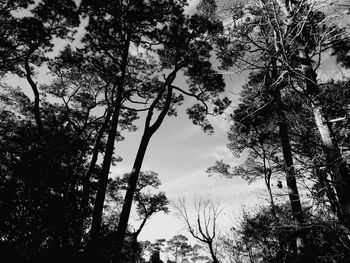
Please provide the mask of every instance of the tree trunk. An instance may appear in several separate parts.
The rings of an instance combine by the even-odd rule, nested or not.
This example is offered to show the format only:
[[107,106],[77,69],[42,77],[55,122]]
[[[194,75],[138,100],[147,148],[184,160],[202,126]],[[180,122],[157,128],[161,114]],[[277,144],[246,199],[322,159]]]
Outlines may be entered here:
[[213,244],[211,240],[208,244],[210,253],[212,258],[212,262],[215,263],[219,263],[219,262],[214,251]]
[[133,233],[131,235],[132,238],[131,251],[133,255],[133,258],[134,262],[138,262],[139,261],[137,253],[138,245],[138,237],[142,230],[145,225],[146,222],[149,217],[149,216],[145,215],[147,216],[143,219],[141,224],[139,228]]
[[105,197],[108,180],[109,173],[114,149],[114,145],[116,136],[122,102],[122,94],[123,92],[122,87],[119,87],[116,101],[114,107],[111,126],[109,131],[102,167],[99,178],[99,183],[95,202],[93,214],[92,224],[91,226],[89,246],[88,250],[94,250],[99,249],[99,236],[101,227],[102,219],[103,208]]
[[[311,106],[312,105],[315,122],[324,146],[324,151],[327,162],[327,166],[331,166],[331,177],[334,183],[334,188],[335,188],[341,210],[342,218],[338,218],[350,231],[350,182],[349,169],[343,160],[338,147],[332,135],[332,131],[329,125],[326,117],[323,113],[321,104],[318,99],[319,91],[317,83],[317,75],[312,66],[312,62],[309,57],[309,53],[307,49],[307,44],[308,38],[304,36],[303,31],[302,33],[298,38],[299,44],[298,56],[300,61],[302,74],[303,74],[306,91],[312,100]],[[293,9],[292,1],[286,0],[279,0],[278,2],[287,18],[292,17]],[[293,21],[287,19],[287,30],[291,27]],[[296,4],[301,1],[295,1]]]
[[[286,174],[286,182],[288,189],[288,194],[291,206],[292,213],[298,229],[296,236],[297,262],[301,263],[305,262],[305,236],[306,238],[305,230],[303,230],[304,218],[301,202],[296,181],[296,174],[293,161],[293,157],[292,150],[290,142],[288,125],[288,121],[286,115],[284,111],[284,107],[281,96],[281,90],[283,86],[282,82],[280,83],[276,82],[278,74],[277,66],[277,62],[275,57],[273,57],[270,64],[272,68],[267,79],[267,83],[265,85],[272,88],[272,93],[276,102],[278,118],[279,134],[284,161],[284,163]],[[275,84],[271,86],[271,83],[275,83]],[[278,50],[276,50],[277,55],[278,54]]]
[[320,186],[325,189],[325,192],[328,199],[330,203],[332,212],[339,218],[343,218],[341,210],[335,193],[333,188],[328,181],[327,176],[328,178],[328,174],[326,170],[327,169],[316,168],[315,170],[315,174],[316,174],[318,179],[320,183]]
[[275,218],[277,218],[276,215],[274,199],[271,187],[271,180],[272,170],[267,168],[267,159],[266,154],[263,143],[260,143],[263,154],[262,158],[263,160],[264,178],[265,184],[267,188],[269,194],[271,209],[272,213]]
[[140,144],[134,163],[132,171],[130,175],[127,189],[122,210],[119,221],[115,239],[115,244],[116,252],[114,258],[112,262],[119,263],[121,259],[121,255],[122,247],[127,226],[131,208],[135,190],[136,188],[138,179],[142,164],[148,144],[152,135],[147,131],[145,131]]
[[147,221],[147,220],[150,216],[147,215],[143,220],[137,231],[133,233],[133,235],[135,238],[136,239],[137,239],[140,233],[145,225]]
[[272,191],[270,182],[270,178],[266,178],[266,174],[265,177],[265,183],[269,194],[271,209],[273,215],[276,219],[276,213],[274,199]]
[[341,212],[338,217],[341,222],[350,230],[350,177],[349,170],[341,155],[338,147],[334,139],[333,139],[331,130],[327,122],[322,113],[320,106],[314,106],[314,116],[316,124],[320,134],[320,136],[324,146],[324,152],[326,157],[327,165],[331,171],[331,177],[337,196]]
[[88,212],[90,192],[90,183],[91,177],[95,169],[98,158],[100,144],[109,122],[112,112],[111,110],[108,110],[103,124],[98,133],[95,143],[91,160],[88,170],[85,175],[83,179],[82,186],[83,186],[81,203],[80,206],[81,214],[77,221],[76,234],[74,245],[78,250],[81,245],[84,228],[84,220],[88,217]]
[[[181,68],[175,68],[168,76],[163,86],[163,88],[158,94],[156,98],[152,103],[149,110],[146,118],[144,131],[139,147],[134,163],[132,171],[130,176],[122,210],[119,221],[118,227],[115,238],[115,254],[113,258],[113,263],[121,263],[121,255],[122,247],[131,209],[133,199],[139,175],[147,148],[149,142],[154,133],[158,130],[164,119],[169,110],[172,98],[172,89],[171,85],[176,77],[176,73]],[[160,113],[155,122],[151,125],[152,116],[155,109],[158,104],[163,96],[163,95],[167,91],[166,99],[164,103],[164,106]]]
[[324,153],[326,157],[327,167],[330,167],[332,180],[336,191],[341,211],[341,218],[338,219],[350,230],[350,175],[349,170],[341,155],[338,145],[334,139],[332,130],[325,115],[324,115],[321,103],[318,99],[318,96],[320,92],[317,83],[317,75],[311,64],[311,60],[306,49],[302,45],[298,53],[301,64],[306,90],[312,99],[311,105],[313,110],[314,119],[320,135],[320,137],[324,147]]
[[293,157],[291,148],[287,120],[283,108],[280,95],[280,91],[278,91],[276,96],[277,102],[279,106],[278,112],[279,122],[279,133],[283,155],[286,172],[286,182],[288,189],[289,200],[290,200],[292,212],[294,219],[298,228],[298,231],[296,239],[296,246],[297,250],[298,262],[302,263],[304,259],[305,255],[305,232],[303,229],[304,220],[302,208],[299,194],[296,181],[296,174],[293,161]]
[[102,220],[103,208],[105,197],[108,181],[109,172],[113,154],[114,148],[115,139],[117,134],[117,129],[119,122],[120,113],[123,100],[124,86],[125,79],[128,62],[129,55],[129,51],[131,40],[131,32],[128,32],[126,37],[122,60],[121,65],[121,77],[120,77],[117,89],[116,100],[113,106],[114,108],[112,116],[112,120],[110,129],[108,135],[104,158],[99,178],[99,184],[94,207],[91,229],[90,234],[90,239],[88,247],[88,254],[93,256],[92,252],[95,250],[94,254],[98,258],[100,254],[99,240],[99,236],[101,227]]
[[[302,227],[304,221],[302,208],[297,186],[296,181],[296,175],[293,162],[293,158],[289,135],[288,122],[284,110],[284,106],[281,97],[281,87],[275,86],[274,96],[277,104],[278,109],[279,127],[279,134],[283,153],[284,161],[286,172],[286,181],[288,189],[289,199],[290,199],[293,216],[298,226]],[[290,26],[293,24],[292,17],[292,11],[293,7],[292,5],[292,1],[288,0],[277,0],[278,5],[280,6],[281,10],[286,16],[286,30],[288,31]],[[276,58],[273,58],[271,63],[272,65],[272,71],[271,76],[274,80],[277,76],[277,64]],[[298,254],[303,252],[304,246],[304,239],[301,235],[297,241],[297,246]],[[275,42],[277,46],[279,42],[278,39],[275,35]],[[275,51],[278,56],[279,54],[279,47]]]

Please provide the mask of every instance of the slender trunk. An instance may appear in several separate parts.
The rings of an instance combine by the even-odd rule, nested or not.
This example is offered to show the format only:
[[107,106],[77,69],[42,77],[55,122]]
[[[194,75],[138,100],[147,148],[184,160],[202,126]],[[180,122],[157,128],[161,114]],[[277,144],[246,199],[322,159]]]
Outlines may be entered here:
[[276,218],[276,214],[275,207],[274,199],[271,188],[270,182],[270,178],[265,178],[265,183],[269,194],[270,200],[271,210],[274,217]]
[[109,131],[108,136],[103,162],[101,170],[99,177],[99,184],[94,207],[93,216],[90,234],[90,243],[89,247],[92,249],[98,249],[99,247],[98,241],[101,227],[102,219],[103,208],[108,180],[109,172],[114,150],[114,146],[117,130],[122,102],[122,94],[123,92],[122,87],[119,87],[116,101],[114,106],[114,110],[112,118],[112,123]]
[[128,32],[125,43],[121,65],[121,75],[117,89],[117,94],[116,100],[113,106],[114,108],[112,118],[111,126],[108,135],[106,147],[104,157],[100,174],[98,190],[96,196],[95,204],[94,208],[91,228],[90,233],[90,239],[88,249],[90,256],[94,249],[95,251],[94,253],[96,258],[98,258],[100,254],[99,241],[99,237],[101,226],[102,220],[103,208],[107,186],[109,173],[114,149],[114,145],[118,127],[120,114],[123,98],[125,77],[128,63],[130,43],[131,43],[131,32]]
[[98,158],[100,144],[109,122],[112,112],[111,110],[108,110],[104,122],[97,135],[90,164],[88,170],[85,175],[82,184],[83,186],[81,203],[80,206],[81,214],[77,221],[76,235],[74,244],[76,248],[79,248],[81,245],[84,228],[84,220],[88,217],[90,190],[90,181],[92,176],[95,169]]
[[144,226],[146,222],[149,217],[147,215],[143,220],[140,226],[136,232],[132,233],[132,242],[131,249],[133,256],[134,263],[138,261],[137,253],[138,245],[138,237]]
[[[147,148],[149,142],[154,133],[158,130],[164,119],[169,110],[171,102],[172,96],[172,90],[171,85],[175,78],[177,71],[181,68],[175,68],[168,76],[163,86],[163,89],[159,92],[157,97],[151,105],[146,118],[144,131],[139,147],[134,163],[132,171],[129,180],[127,189],[124,200],[122,211],[120,215],[118,227],[115,237],[115,254],[113,258],[113,263],[117,263],[121,262],[121,255],[122,247],[131,209],[133,199],[139,175]],[[152,116],[155,109],[158,104],[163,96],[163,95],[167,91],[166,99],[162,110],[154,123],[151,125]]]
[[138,237],[138,236],[142,230],[145,225],[145,224],[147,221],[147,219],[151,216],[146,216],[143,220],[137,231],[133,234],[136,240]]
[[217,258],[214,250],[212,241],[208,243],[209,249],[212,259],[213,263],[219,263],[218,259]]
[[[292,213],[298,229],[296,236],[297,262],[301,263],[305,261],[305,239],[306,237],[305,230],[303,230],[304,218],[301,202],[296,181],[296,174],[293,161],[293,157],[291,145],[289,136],[288,121],[284,111],[284,107],[281,96],[281,84],[275,82],[276,84],[272,86],[272,93],[276,102],[278,118],[279,134],[284,161],[284,163],[286,174],[286,182],[288,189],[288,194],[291,206]],[[274,82],[278,75],[277,62],[275,58],[272,58],[271,62],[271,71],[266,84],[268,86],[272,85],[268,82]]]
[[325,189],[326,196],[330,203],[332,212],[339,218],[342,218],[341,210],[335,193],[333,188],[328,181],[327,177],[328,175],[326,169],[315,168],[315,174],[316,174],[322,188]]
[[279,133],[283,154],[285,166],[286,174],[286,181],[288,189],[288,193],[291,204],[293,215],[299,225],[303,225],[303,216],[301,204],[297,186],[296,181],[296,173],[294,168],[293,159],[290,142],[288,130],[288,125],[286,122],[284,113],[280,111],[279,129]]
[[278,93],[277,98],[279,106],[278,112],[279,120],[279,133],[282,149],[284,160],[285,167],[286,171],[286,183],[288,188],[288,192],[289,198],[291,205],[292,213],[298,229],[296,240],[296,246],[297,250],[298,262],[304,262],[305,252],[305,232],[303,229],[304,220],[302,208],[299,194],[296,181],[296,174],[293,161],[293,157],[291,147],[289,135],[287,120],[283,109],[279,90]]
[[147,147],[152,135],[149,131],[145,131],[140,144],[134,163],[132,171],[130,176],[126,193],[124,200],[122,211],[120,217],[115,239],[115,245],[116,251],[113,262],[118,263],[120,262],[121,252],[125,234],[127,227],[129,217],[133,199],[139,175],[147,148]]
[[[293,217],[296,223],[298,230],[296,234],[296,242],[297,262],[300,263],[305,262],[305,242],[306,234],[304,229],[303,231],[304,217],[301,202],[296,181],[296,174],[293,161],[293,156],[290,142],[288,125],[288,121],[284,111],[284,107],[281,96],[281,89],[283,86],[283,78],[280,83],[278,80],[277,57],[281,55],[287,55],[280,53],[279,45],[280,42],[276,32],[274,36],[275,48],[275,56],[271,58],[271,70],[269,80],[275,83],[273,86],[273,94],[276,101],[278,118],[279,133],[286,172],[286,182],[288,189],[288,193],[292,211]],[[292,11],[292,3],[288,0],[278,0],[277,2],[281,8],[281,10],[286,16],[286,32],[289,30],[293,23],[291,9]],[[272,83],[266,83],[269,87]]]
[[261,148],[263,152],[263,162],[264,176],[265,184],[267,188],[269,194],[271,207],[271,210],[274,217],[277,218],[276,215],[274,200],[271,188],[271,178],[272,172],[271,170],[267,168],[267,161],[266,154],[263,143],[261,142],[260,141]]

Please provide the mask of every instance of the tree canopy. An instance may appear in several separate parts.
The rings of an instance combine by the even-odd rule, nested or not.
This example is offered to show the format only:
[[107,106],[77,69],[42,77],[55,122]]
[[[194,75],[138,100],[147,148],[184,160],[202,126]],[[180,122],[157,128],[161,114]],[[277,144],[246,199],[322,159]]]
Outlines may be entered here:
[[[285,262],[348,262],[350,256],[349,232],[350,228],[349,75],[349,8],[345,1],[315,0],[255,0],[228,2],[209,0],[189,2],[185,0],[124,0],[120,1],[74,0],[7,0],[0,3],[0,155],[0,258],[2,262],[67,262],[88,261],[121,263],[202,262],[226,263]],[[214,159],[203,167],[203,175],[221,175],[228,179],[241,177],[251,184],[263,179],[269,203],[254,209],[241,211],[240,218],[230,230],[222,230],[218,216],[226,216],[215,201],[199,198],[193,211],[181,197],[178,202],[162,188],[161,179],[171,177],[152,171],[153,167],[144,167],[145,159],[152,158],[149,149],[165,126],[183,113],[206,134],[213,135],[215,124],[210,121],[218,117],[227,124],[227,147],[233,159]],[[140,238],[150,222],[161,214],[177,213],[183,221],[187,235],[172,228],[173,237],[146,241]],[[169,151],[184,151],[176,149],[165,149],[173,133],[182,136],[183,126],[177,125],[162,143],[162,153],[172,162]],[[240,77],[233,72],[240,72],[247,76],[245,84],[239,87],[239,101],[234,103],[233,89]],[[120,148],[121,143],[130,146],[131,157],[124,161]],[[130,165],[128,172],[121,168],[125,161]],[[326,73],[333,68],[339,69],[331,76]],[[226,74],[232,75],[233,83],[227,82]],[[137,144],[128,136],[132,131]],[[206,146],[209,138],[200,143]],[[184,185],[178,185],[179,193]]]

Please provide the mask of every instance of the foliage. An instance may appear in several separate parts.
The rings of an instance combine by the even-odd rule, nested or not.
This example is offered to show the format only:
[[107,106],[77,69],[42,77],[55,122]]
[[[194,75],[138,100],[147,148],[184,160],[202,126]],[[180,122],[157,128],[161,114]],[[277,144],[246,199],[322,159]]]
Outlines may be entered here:
[[75,223],[79,213],[78,201],[81,197],[80,186],[84,175],[92,141],[89,132],[82,134],[77,134],[73,127],[66,122],[66,109],[58,105],[44,102],[42,108],[44,118],[43,122],[47,130],[38,142],[30,113],[26,110],[30,106],[29,99],[21,92],[15,90],[7,93],[9,101],[17,101],[14,105],[3,102],[5,106],[1,111],[2,121],[0,138],[1,144],[0,166],[2,179],[1,180],[1,247],[5,254],[9,249],[17,251],[18,255],[26,256],[31,259],[47,253],[69,250],[73,247],[76,233],[76,227]]
[[[188,215],[184,201],[177,207],[187,226],[189,233],[208,247],[212,262],[224,260],[235,262],[294,262],[297,252],[295,238],[303,234],[306,241],[305,252],[309,262],[347,262],[349,258],[348,232],[341,224],[347,225],[340,212],[348,212],[340,207],[350,200],[349,191],[338,191],[348,184],[349,148],[349,83],[348,79],[320,81],[317,77],[326,58],[325,53],[331,51],[339,66],[349,68],[349,29],[337,26],[336,21],[343,18],[335,13],[330,14],[324,6],[327,1],[287,1],[267,0],[237,1],[224,10],[218,10],[219,2],[201,0],[194,15],[185,14],[186,0],[131,0],[127,1],[69,0],[7,0],[0,3],[0,163],[0,261],[7,262],[6,256],[12,256],[12,261],[31,262],[74,262],[91,260],[90,255],[97,255],[102,262],[145,262],[142,256],[147,251],[151,263],[161,263],[161,253],[168,253],[175,262],[192,262],[210,261],[202,246],[190,245],[186,236],[178,235],[167,241],[163,238],[154,242],[139,242],[137,238],[147,221],[158,212],[169,213],[169,201],[164,192],[159,192],[160,181],[153,171],[140,172],[148,144],[167,116],[177,116],[179,107],[188,98],[190,103],[185,103],[188,118],[210,135],[214,131],[206,116],[224,114],[231,101],[222,97],[225,86],[224,77],[215,70],[219,60],[221,69],[249,70],[248,80],[241,90],[239,103],[229,118],[228,147],[236,158],[244,158],[243,164],[233,167],[221,160],[207,170],[228,177],[239,176],[251,182],[263,176],[271,198],[271,207],[263,207],[255,213],[244,213],[240,227],[224,237],[218,236],[217,219],[221,209],[212,202],[198,201],[195,221]],[[286,173],[291,178],[291,170],[296,171],[292,175],[309,190],[310,208],[305,210],[305,221],[298,224],[291,219],[294,214],[287,206],[274,204],[270,178]],[[114,154],[125,131],[137,131],[135,121],[145,115],[145,125],[132,173],[108,180],[110,167],[123,159]],[[291,163],[282,162],[286,148],[281,147],[280,129],[284,125],[289,146]],[[24,93],[26,86],[14,87],[8,80],[14,77],[26,80],[34,96],[34,101]],[[140,225],[135,229],[127,225],[132,201],[134,202]],[[91,254],[81,255],[88,242],[88,236],[101,240],[89,247]],[[322,136],[322,128],[329,133],[327,139],[333,146],[329,147]],[[59,43],[70,44],[58,53]],[[83,35],[81,40],[74,39],[76,31]],[[186,83],[176,80],[182,75]],[[47,78],[40,77],[45,70]],[[128,197],[123,199],[124,191]]]
[[156,251],[152,252],[152,253],[148,262],[149,263],[162,263],[164,262],[160,259],[160,255],[159,251]]
[[[283,204],[275,207],[275,215],[271,213],[271,207],[262,207],[255,211],[249,212],[245,211],[239,226],[231,236],[222,239],[222,244],[226,250],[230,250],[232,255],[239,259],[235,262],[294,262],[295,258],[295,244],[292,240],[294,235],[299,231],[295,223],[291,218],[291,211],[287,204]],[[346,233],[345,229],[335,219],[324,214],[315,213],[307,215],[307,224],[304,229],[307,233],[307,244],[306,251],[309,262],[343,262],[348,256]]]
[[[141,222],[140,226],[132,233],[137,237],[143,228],[146,222],[155,214],[161,212],[167,213],[169,212],[168,208],[169,202],[164,192],[153,193],[155,192],[152,192],[160,187],[161,183],[158,177],[158,174],[152,171],[140,172],[140,176],[138,181],[134,199],[134,201],[136,204],[136,209],[139,219]],[[113,205],[117,204],[121,207],[122,200],[121,193],[127,189],[127,185],[129,178],[130,174],[125,174],[121,178],[111,179],[108,186],[108,199],[110,200],[107,204]],[[110,213],[115,214],[115,209],[112,208]]]

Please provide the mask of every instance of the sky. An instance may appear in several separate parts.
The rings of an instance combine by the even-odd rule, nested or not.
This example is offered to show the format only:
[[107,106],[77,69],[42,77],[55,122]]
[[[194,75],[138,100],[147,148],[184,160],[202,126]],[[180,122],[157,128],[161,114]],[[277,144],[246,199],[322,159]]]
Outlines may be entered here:
[[[152,138],[146,153],[142,168],[143,171],[151,170],[157,172],[162,183],[159,190],[164,191],[170,201],[175,201],[181,197],[185,197],[190,202],[199,198],[208,198],[219,201],[223,211],[219,220],[222,230],[229,229],[242,211],[243,206],[252,206],[256,204],[267,203],[264,199],[265,187],[261,181],[248,185],[246,181],[240,178],[227,179],[216,176],[210,177],[205,173],[206,169],[217,161],[222,159],[231,164],[238,163],[242,160],[235,159],[227,147],[227,132],[230,125],[227,120],[227,114],[231,112],[237,103],[240,89],[245,82],[246,74],[231,73],[223,75],[226,85],[226,95],[234,102],[224,115],[210,118],[211,123],[214,127],[214,135],[206,135],[200,128],[193,125],[186,115],[186,107],[190,105],[191,101],[185,102],[183,106],[179,108],[177,117],[167,117],[157,132]],[[172,208],[169,214],[160,213],[153,216],[147,223],[138,239],[153,241],[160,238],[169,239],[173,236],[180,233],[189,236],[184,229],[184,225],[174,213]],[[123,157],[123,161],[112,167],[109,176],[114,177],[131,171],[133,163],[142,134],[144,118],[141,117],[136,123],[139,129],[136,133],[122,132],[125,140],[115,145],[115,155]],[[33,97],[31,90],[25,79],[21,79],[15,76],[8,76],[6,81],[22,88],[29,97]],[[50,79],[44,69],[40,69],[36,80],[40,83],[47,83]],[[55,39],[55,47],[50,56],[54,57],[64,46],[66,42]],[[193,13],[199,0],[191,0],[186,10],[187,14]],[[182,87],[187,84],[180,74],[175,81],[176,85]],[[138,225],[134,212],[130,222],[136,229]],[[83,34],[83,30],[79,30],[76,36],[76,45]],[[83,20],[82,27],[87,24]]]
[[[189,102],[179,109],[178,117],[167,117],[160,128],[152,138],[146,153],[145,159],[143,163],[143,170],[152,170],[158,173],[162,183],[160,190],[165,192],[170,201],[175,201],[180,197],[185,197],[190,202],[197,198],[209,198],[219,201],[224,210],[219,220],[222,232],[236,224],[239,217],[244,209],[249,209],[264,204],[268,204],[265,184],[260,180],[248,185],[246,181],[240,178],[233,178],[229,179],[216,176],[209,177],[205,170],[219,160],[223,160],[232,165],[239,164],[242,160],[235,158],[227,147],[227,132],[230,125],[226,115],[210,118],[215,131],[213,135],[206,135],[200,128],[193,125],[186,115],[185,109]],[[166,215],[162,213],[155,215],[149,220],[139,236],[139,240],[154,240],[160,238],[168,239],[179,233],[189,236],[179,218],[172,211]],[[132,134],[123,134],[125,140],[116,145],[116,152],[123,157],[123,161],[111,169],[111,176],[119,175],[131,171],[133,161],[141,138],[139,132]],[[247,79],[247,74],[233,73],[223,75],[226,85],[226,94],[233,102],[227,113],[233,110],[238,102],[240,89]],[[339,68],[326,66],[320,70],[319,79],[328,79],[339,74]],[[192,13],[200,0],[192,0],[187,8],[188,13]],[[334,58],[327,56],[325,65],[334,64]],[[186,85],[181,76],[175,80],[179,86]],[[138,125],[142,131],[142,118]],[[131,223],[139,226],[132,218]],[[219,4],[224,4],[228,2],[222,0]]]
[[[203,198],[208,198],[219,201],[221,206],[224,210],[219,221],[223,232],[231,227],[237,217],[241,214],[243,206],[252,206],[266,202],[264,199],[265,187],[262,181],[248,185],[246,181],[240,178],[227,179],[217,176],[209,177],[205,170],[219,160],[223,160],[233,165],[242,161],[234,158],[227,146],[227,132],[230,125],[227,114],[237,105],[239,92],[246,79],[247,74],[232,73],[223,75],[226,85],[225,95],[229,97],[233,102],[231,106],[224,115],[211,118],[211,123],[214,127],[214,135],[206,135],[199,127],[194,126],[185,113],[186,106],[191,104],[187,101],[180,109],[177,117],[167,117],[159,129],[152,138],[143,163],[142,170],[152,170],[157,172],[162,183],[159,190],[164,191],[171,203],[181,197],[185,197],[190,205],[194,199]],[[180,233],[189,237],[182,222],[170,207],[170,214],[158,213],[149,220],[139,236],[139,240],[148,240],[153,241],[160,238],[170,239],[171,237]],[[144,118],[137,122],[140,132],[132,133],[123,133],[125,140],[116,144],[116,153],[122,157],[123,161],[111,169],[111,177],[131,171],[132,166],[141,137]],[[188,14],[192,12],[199,0],[193,0],[187,8]],[[179,75],[175,81],[176,85],[182,87],[187,84]],[[137,222],[131,219],[133,225],[138,226]]]
[[[151,170],[157,172],[162,183],[159,190],[164,191],[170,201],[175,201],[180,197],[186,197],[189,202],[197,198],[209,198],[220,201],[223,210],[220,221],[222,231],[229,229],[235,222],[241,213],[244,207],[252,207],[263,204],[268,204],[264,184],[261,180],[248,185],[246,181],[240,178],[229,179],[216,176],[209,177],[204,171],[218,160],[223,160],[231,164],[239,164],[242,160],[235,158],[227,148],[227,134],[230,124],[227,119],[227,115],[218,116],[210,119],[215,131],[213,135],[207,135],[200,128],[193,125],[186,115],[185,110],[190,103],[188,102],[179,108],[179,113],[177,117],[167,117],[159,129],[152,138],[146,153],[142,170]],[[170,207],[170,214],[159,213],[153,216],[147,223],[138,239],[154,241],[159,238],[164,238],[168,239],[179,233],[186,234],[183,223],[176,216]],[[133,163],[141,137],[144,119],[140,118],[136,123],[139,129],[136,133],[122,132],[125,140],[116,144],[115,154],[122,157],[123,161],[112,167],[110,176],[115,177],[131,171]],[[246,79],[246,74],[231,73],[223,75],[226,85],[226,94],[233,102],[231,106],[226,113],[230,113],[237,104],[239,92]],[[29,90],[27,81],[12,77],[8,80]],[[324,70],[321,77],[327,78],[336,73],[338,69],[334,68],[330,71]],[[199,0],[192,0],[186,11],[192,13]],[[186,85],[184,80],[180,75],[176,80],[176,84],[180,86]],[[134,217],[130,220],[133,225],[138,226]],[[43,76],[42,81],[48,80]],[[64,43],[57,43],[61,47]]]
[[[229,229],[238,222],[243,209],[252,209],[256,206],[268,204],[265,184],[260,180],[249,185],[246,181],[240,178],[229,179],[216,176],[209,177],[205,170],[217,160],[223,160],[232,165],[239,164],[242,160],[235,158],[227,147],[227,134],[230,124],[227,119],[227,115],[218,116],[210,120],[215,130],[214,134],[210,136],[205,134],[199,127],[194,126],[185,114],[185,108],[188,103],[179,109],[178,117],[166,118],[160,128],[152,138],[147,151],[143,165],[143,170],[152,170],[158,173],[162,183],[160,190],[165,192],[170,201],[175,201],[180,197],[184,197],[190,202],[197,198],[210,198],[214,200],[219,200],[223,211],[219,219],[220,230],[224,232]],[[153,216],[147,223],[139,237],[140,240],[154,240],[160,238],[168,239],[175,235],[180,233],[189,237],[181,220],[174,214],[174,209],[169,210],[173,210],[168,214],[161,213]],[[116,145],[116,152],[123,157],[123,161],[111,169],[112,176],[126,172],[130,172],[140,138],[140,132],[132,134],[124,134],[126,140]],[[233,73],[223,75],[226,85],[226,94],[233,102],[227,113],[231,112],[237,104],[239,99],[238,94],[248,75],[244,74]],[[342,73],[340,67],[334,67],[335,63],[334,58],[326,54],[323,68],[319,69],[319,79],[324,80],[337,77]],[[199,0],[192,0],[186,10],[189,14],[194,11]],[[184,81],[181,76],[176,79],[177,85],[185,85]],[[229,1],[222,0],[219,4],[224,4]],[[143,123],[139,122],[140,127],[141,132]],[[132,218],[132,224],[138,225]],[[273,185],[273,191],[278,190]]]
[[[241,178],[227,179],[216,176],[210,177],[204,172],[208,167],[214,164],[216,160],[224,160],[232,164],[241,162],[236,160],[227,148],[227,132],[229,125],[225,116],[218,116],[211,119],[215,131],[213,135],[207,135],[200,128],[193,125],[186,115],[184,107],[179,110],[178,117],[168,117],[152,138],[147,150],[142,170],[152,170],[158,173],[162,183],[160,190],[165,192],[168,198],[172,201],[184,196],[190,201],[195,198],[211,198],[215,200],[219,200],[227,213],[232,215],[239,214],[242,205],[254,202],[260,202],[252,191],[261,191],[264,186],[260,183],[249,185]],[[140,235],[140,240],[153,240],[159,238],[169,238],[180,232],[183,226],[173,213],[168,215],[160,214],[152,217]],[[140,123],[140,132],[132,133],[124,133],[125,140],[116,144],[116,153],[122,157],[123,161],[111,169],[111,176],[119,175],[131,171],[132,165],[140,139],[143,123]],[[233,92],[237,93],[244,82],[244,76],[232,76],[234,81],[230,80],[229,76],[225,76],[227,87],[227,93]]]

